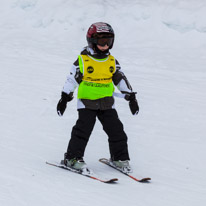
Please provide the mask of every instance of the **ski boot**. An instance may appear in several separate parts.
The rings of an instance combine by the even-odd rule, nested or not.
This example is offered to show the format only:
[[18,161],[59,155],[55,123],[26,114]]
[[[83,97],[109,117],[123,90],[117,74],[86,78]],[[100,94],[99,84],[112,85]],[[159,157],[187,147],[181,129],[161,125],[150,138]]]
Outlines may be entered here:
[[84,158],[75,158],[77,157],[70,159],[69,160],[66,156],[68,155],[65,153],[65,157],[64,158],[63,163],[65,166],[80,172],[83,173],[91,174],[93,173],[87,166],[83,159]]
[[132,169],[130,165],[128,160],[121,161],[123,160],[114,161],[110,160],[110,164],[120,170],[125,173],[132,173]]
[[83,158],[75,158],[71,159],[70,160],[68,159],[64,159],[64,162],[65,166],[69,167],[73,169],[80,170],[86,167],[86,163],[84,162]]

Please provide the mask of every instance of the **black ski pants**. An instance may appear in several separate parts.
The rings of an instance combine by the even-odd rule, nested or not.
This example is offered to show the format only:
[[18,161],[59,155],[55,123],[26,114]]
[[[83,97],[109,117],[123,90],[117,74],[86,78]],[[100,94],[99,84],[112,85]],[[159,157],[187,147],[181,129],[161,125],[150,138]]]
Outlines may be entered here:
[[85,149],[93,129],[96,121],[96,116],[102,124],[104,130],[108,136],[109,147],[112,160],[129,160],[128,148],[127,141],[127,136],[124,131],[123,125],[119,119],[117,113],[115,109],[101,110],[79,109],[78,111],[79,117],[77,121],[75,126],[73,127],[67,151],[67,155],[66,158],[71,159],[75,157],[80,158],[84,156]]

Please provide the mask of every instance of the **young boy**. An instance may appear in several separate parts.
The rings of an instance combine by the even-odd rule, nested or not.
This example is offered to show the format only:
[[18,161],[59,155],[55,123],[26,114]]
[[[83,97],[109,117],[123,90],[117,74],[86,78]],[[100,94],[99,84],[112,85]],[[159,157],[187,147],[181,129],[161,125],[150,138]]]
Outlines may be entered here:
[[79,116],[75,126],[73,127],[68,147],[64,159],[64,164],[69,167],[79,170],[85,168],[86,164],[83,159],[86,146],[95,124],[96,118],[97,117],[103,126],[103,129],[108,136],[111,163],[122,170],[130,172],[131,170],[129,163],[130,158],[128,152],[127,137],[123,129],[123,125],[119,119],[115,109],[113,93],[114,89],[114,84],[125,96],[125,98],[129,103],[132,114],[135,115],[139,112],[138,104],[134,93],[127,79],[121,69],[119,62],[110,54],[109,50],[113,47],[114,39],[114,32],[112,28],[108,23],[98,22],[91,25],[87,33],[87,38],[88,46],[84,48],[78,58],[74,63],[63,89],[62,94],[57,106],[57,112],[59,116],[62,116],[66,108],[68,102],[72,100],[74,91],[78,86],[78,112]]

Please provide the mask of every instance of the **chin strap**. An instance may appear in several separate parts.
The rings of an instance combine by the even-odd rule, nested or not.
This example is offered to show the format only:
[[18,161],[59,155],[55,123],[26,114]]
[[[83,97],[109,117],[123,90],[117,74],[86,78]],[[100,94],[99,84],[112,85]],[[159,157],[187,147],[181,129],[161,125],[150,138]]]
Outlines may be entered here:
[[104,51],[99,50],[96,44],[94,44],[94,48],[97,53],[98,54],[103,55],[107,55],[109,53],[109,49],[108,49]]

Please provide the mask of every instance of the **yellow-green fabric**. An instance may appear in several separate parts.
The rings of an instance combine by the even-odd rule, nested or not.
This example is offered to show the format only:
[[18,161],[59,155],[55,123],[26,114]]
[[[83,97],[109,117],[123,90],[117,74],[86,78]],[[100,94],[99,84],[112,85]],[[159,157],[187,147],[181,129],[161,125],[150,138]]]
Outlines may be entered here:
[[79,62],[80,70],[83,75],[82,81],[79,86],[78,93],[78,98],[81,99],[88,99],[93,100],[111,96],[113,95],[114,87],[112,80],[112,77],[115,72],[116,68],[115,63],[115,58],[111,55],[104,59],[96,59],[88,55],[79,55]]

